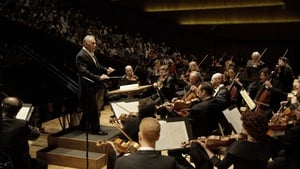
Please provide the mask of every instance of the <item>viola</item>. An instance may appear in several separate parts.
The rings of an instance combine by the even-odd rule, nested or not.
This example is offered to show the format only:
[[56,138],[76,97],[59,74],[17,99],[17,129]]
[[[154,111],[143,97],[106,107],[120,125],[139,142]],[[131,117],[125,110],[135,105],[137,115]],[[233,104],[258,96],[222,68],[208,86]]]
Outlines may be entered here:
[[211,135],[207,137],[201,137],[195,140],[191,140],[188,142],[184,142],[183,141],[182,146],[185,147],[189,145],[194,142],[200,142],[198,141],[205,142],[208,147],[213,150],[216,150],[223,147],[227,147],[233,143],[235,141],[239,140],[243,140],[247,138],[247,135],[240,133],[238,134],[229,135],[223,136],[215,135]]

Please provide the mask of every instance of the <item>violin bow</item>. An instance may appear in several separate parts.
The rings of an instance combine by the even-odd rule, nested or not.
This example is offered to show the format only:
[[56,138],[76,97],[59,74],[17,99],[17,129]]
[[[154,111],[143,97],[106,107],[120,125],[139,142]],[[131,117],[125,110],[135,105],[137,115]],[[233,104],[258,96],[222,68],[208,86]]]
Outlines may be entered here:
[[260,59],[262,57],[267,50],[269,48],[265,48],[261,55],[260,54]]
[[286,49],[284,55],[281,57],[285,57],[288,51],[288,49]]
[[111,121],[114,125],[115,123],[115,125],[118,129],[129,141],[133,141],[133,139],[129,137],[127,133],[122,129],[116,121],[117,121],[119,120],[115,118],[117,117],[111,117]]
[[208,53],[201,61],[198,65],[198,67],[205,61],[208,56]]
[[139,65],[137,64],[133,72],[134,75]]

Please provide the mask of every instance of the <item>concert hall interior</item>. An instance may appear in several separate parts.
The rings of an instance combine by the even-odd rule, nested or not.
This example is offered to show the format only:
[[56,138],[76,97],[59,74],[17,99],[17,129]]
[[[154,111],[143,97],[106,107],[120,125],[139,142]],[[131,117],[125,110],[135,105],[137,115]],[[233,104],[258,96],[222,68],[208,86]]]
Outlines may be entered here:
[[[115,162],[114,155],[135,154],[140,145],[132,150],[133,143],[139,143],[139,124],[145,117],[153,117],[161,121],[161,133],[174,132],[173,137],[161,136],[156,142],[156,147],[161,154],[170,157],[186,168],[200,168],[201,164],[208,169],[217,168],[216,161],[227,157],[225,151],[232,153],[233,158],[237,158],[229,146],[244,141],[255,143],[264,142],[269,137],[279,142],[274,153],[274,158],[268,157],[268,169],[276,168],[274,161],[279,160],[282,151],[286,152],[285,158],[292,159],[277,164],[293,169],[300,166],[293,158],[299,147],[293,144],[299,142],[299,138],[288,135],[294,131],[299,134],[300,114],[300,68],[298,64],[300,53],[300,1],[292,0],[156,0],[149,1],[137,0],[49,0],[45,1],[31,0],[4,0],[0,4],[0,22],[3,29],[0,33],[0,102],[9,97],[17,97],[22,101],[23,106],[17,117],[25,121],[40,132],[40,137],[36,140],[29,140],[29,153],[31,157],[47,161],[49,169],[78,168],[113,169]],[[247,119],[256,117],[243,117],[248,112],[262,112],[269,130],[263,134],[251,133],[251,124],[247,127]],[[219,141],[225,137],[231,144],[218,146],[215,150],[207,145],[210,136],[218,136]],[[196,152],[199,148],[206,157],[205,164],[201,163]],[[4,112],[0,124],[9,116]],[[166,139],[176,140],[176,143],[165,143]],[[291,141],[291,147],[286,148],[286,140]],[[230,137],[242,134],[243,139]],[[125,152],[120,151],[126,142]],[[181,146],[186,141],[188,147]],[[3,163],[0,157],[0,169]],[[1,103],[1,114],[4,107]],[[206,138],[200,142],[201,136]],[[260,140],[257,135],[265,139]]]

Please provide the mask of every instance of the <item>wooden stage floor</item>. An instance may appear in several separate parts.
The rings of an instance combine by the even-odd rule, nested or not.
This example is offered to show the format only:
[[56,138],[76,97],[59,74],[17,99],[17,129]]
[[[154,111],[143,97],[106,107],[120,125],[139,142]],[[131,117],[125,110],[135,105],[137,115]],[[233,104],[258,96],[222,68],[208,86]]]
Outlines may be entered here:
[[[36,157],[36,152],[48,146],[47,140],[48,136],[48,135],[60,132],[61,130],[62,132],[62,128],[58,119],[57,118],[43,123],[43,127],[45,128],[45,133],[41,133],[41,135],[37,140],[33,141],[29,141],[30,147],[30,152],[32,157]],[[100,120],[101,125],[110,126],[114,126],[109,121],[110,116],[113,115],[110,105],[107,105],[102,112]],[[75,169],[73,168],[67,167],[54,165],[50,165],[49,164],[48,169]],[[106,167],[103,167],[103,169],[106,169]],[[68,127],[67,124],[66,127]]]

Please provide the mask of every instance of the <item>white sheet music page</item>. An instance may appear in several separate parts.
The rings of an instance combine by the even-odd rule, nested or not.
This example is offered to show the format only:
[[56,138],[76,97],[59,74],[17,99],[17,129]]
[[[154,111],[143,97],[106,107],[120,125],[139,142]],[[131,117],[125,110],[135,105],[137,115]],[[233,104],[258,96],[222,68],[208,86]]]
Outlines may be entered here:
[[240,112],[236,106],[235,108],[231,109],[232,110],[226,109],[224,110],[223,113],[229,123],[231,123],[231,124],[236,132],[237,133],[241,133],[243,126],[242,128],[242,123],[241,116]]
[[30,111],[30,107],[22,107],[16,116],[17,119],[27,120],[28,113],[30,112],[29,109]]
[[121,102],[111,102],[111,106],[114,113],[117,119],[118,118],[119,118],[121,114],[129,114],[131,112],[138,112],[138,107],[139,103],[138,101],[134,101],[128,102],[125,101]]
[[187,132],[186,125],[184,121],[176,121],[172,122],[160,121],[161,126],[160,137],[158,141],[156,143],[156,150],[164,150],[177,149],[182,148],[181,143],[189,140],[189,137]]

